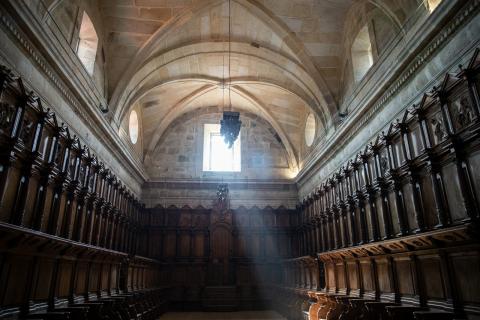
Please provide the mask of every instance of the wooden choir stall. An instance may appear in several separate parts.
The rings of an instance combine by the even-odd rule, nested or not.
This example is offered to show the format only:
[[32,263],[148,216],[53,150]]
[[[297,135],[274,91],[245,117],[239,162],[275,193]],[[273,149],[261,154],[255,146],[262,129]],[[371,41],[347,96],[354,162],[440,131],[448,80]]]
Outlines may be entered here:
[[480,58],[478,48],[469,64],[460,68],[456,74],[449,74],[419,101],[406,110],[401,118],[391,124],[359,153],[328,178],[301,203],[298,230],[300,258],[285,260],[283,267],[284,279],[277,289],[283,293],[276,296],[281,312],[290,318],[323,319],[480,319],[480,248],[479,244],[480,156]]
[[158,261],[146,257],[144,244],[147,219],[143,206],[136,198],[86,146],[82,146],[78,138],[71,134],[66,126],[58,123],[55,115],[51,110],[44,108],[40,99],[25,87],[24,82],[9,70],[1,66],[0,74],[0,318],[57,319],[129,319],[133,318],[156,319],[166,308],[166,289],[159,286],[159,274]]

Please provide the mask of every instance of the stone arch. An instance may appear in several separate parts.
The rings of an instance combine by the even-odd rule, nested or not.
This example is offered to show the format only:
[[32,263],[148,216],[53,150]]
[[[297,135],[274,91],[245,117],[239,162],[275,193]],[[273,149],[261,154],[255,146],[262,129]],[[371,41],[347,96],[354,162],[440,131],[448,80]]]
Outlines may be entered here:
[[[148,161],[152,157],[159,142],[169,126],[175,119],[189,111],[188,107],[190,103],[209,92],[218,88],[217,84],[210,83],[201,87],[186,97],[182,98],[176,105],[172,107],[164,117],[154,132],[146,151],[145,157],[145,161]],[[272,127],[278,135],[286,151],[289,164],[292,169],[298,169],[298,161],[291,143],[286,133],[278,122],[268,110],[258,99],[241,88],[234,85],[232,85],[232,91],[250,102],[260,114]]]
[[[169,174],[173,170],[164,170],[175,165],[176,155],[185,152],[190,154],[195,153],[199,159],[203,159],[203,134],[199,134],[195,135],[195,133],[202,133],[203,124],[216,123],[221,119],[222,113],[217,106],[212,105],[203,107],[191,109],[180,115],[168,126],[166,131],[159,141],[157,148],[148,161],[146,166],[150,169],[149,173],[152,179],[160,179]],[[290,163],[285,146],[279,137],[276,131],[267,120],[261,115],[247,111],[241,111],[241,117],[242,121],[249,130],[256,130],[255,127],[260,127],[258,130],[268,136],[268,141],[274,146],[276,157],[272,161],[281,166],[268,166],[269,161],[264,163],[273,171],[262,172],[258,167],[249,165],[242,156],[242,170],[232,174],[237,176],[248,175],[252,174],[252,171],[272,177],[278,177],[279,173],[283,177],[291,177],[294,171]],[[244,131],[241,135],[242,145],[242,153],[247,152],[252,147],[253,152],[259,153],[258,146],[269,148],[269,146],[264,144],[262,139],[247,139],[247,137],[252,137],[252,135],[245,135]],[[192,133],[194,136],[195,146],[187,151],[181,142],[174,147],[171,140],[182,141],[177,139],[178,135],[185,136],[190,135],[189,141],[192,141]],[[202,164],[196,161],[194,165],[196,169],[202,171]],[[173,148],[180,149],[180,153],[176,152],[172,153],[167,150]],[[170,161],[164,162],[163,154],[170,158]],[[211,177],[222,173],[206,174]],[[188,175],[197,174],[191,170]],[[187,155],[187,159],[194,159]],[[237,108],[232,110],[240,111]],[[197,126],[197,121],[201,125]],[[253,120],[255,123],[251,126]],[[182,162],[178,165],[182,166]]]
[[392,21],[392,25],[404,34],[405,34],[405,30],[400,20],[396,14],[389,8],[387,4],[380,0],[369,0],[370,3],[375,6],[382,12]]
[[[262,55],[254,55],[246,50],[250,45],[241,43],[237,51],[232,52],[232,58],[237,58],[243,61],[252,60],[261,65],[268,66],[269,70],[274,71],[277,76],[273,78],[265,74],[260,74],[255,78],[241,78],[241,80],[257,81],[261,81],[265,83],[272,83],[294,93],[302,98],[307,104],[318,116],[325,128],[331,119],[326,109],[320,107],[325,105],[321,93],[315,85],[314,81],[299,64],[273,52],[264,50],[263,55],[272,55],[275,61],[271,61]],[[191,52],[169,61],[165,61],[165,56],[161,55],[153,59],[140,70],[132,80],[130,85],[122,96],[114,116],[117,122],[122,118],[132,103],[137,100],[148,91],[162,83],[168,82],[170,79],[193,78],[204,79],[208,81],[215,80],[219,82],[221,78],[212,74],[199,73],[195,74],[184,72],[186,74],[174,75],[170,74],[170,70],[179,70],[182,65],[203,58],[208,58],[213,54],[224,55],[228,52],[219,50],[207,52],[192,52],[193,51],[202,47],[206,43],[199,43],[174,49],[179,52]],[[167,53],[170,57],[173,55],[172,50]],[[231,82],[238,81],[234,77]],[[215,44],[221,48],[222,44]]]

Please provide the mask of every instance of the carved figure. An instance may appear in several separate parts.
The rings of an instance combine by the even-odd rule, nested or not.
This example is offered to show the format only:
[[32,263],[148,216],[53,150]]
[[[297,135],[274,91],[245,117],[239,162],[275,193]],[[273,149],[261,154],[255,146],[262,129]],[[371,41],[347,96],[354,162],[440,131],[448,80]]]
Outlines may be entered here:
[[454,108],[454,115],[457,126],[461,129],[462,127],[467,125],[472,122],[474,117],[472,109],[466,97],[462,97],[459,101],[461,102],[456,104],[456,108]]
[[431,122],[433,126],[433,132],[436,138],[437,142],[442,141],[446,135],[444,126],[443,121],[441,118],[441,115],[438,114],[436,117],[431,120]]

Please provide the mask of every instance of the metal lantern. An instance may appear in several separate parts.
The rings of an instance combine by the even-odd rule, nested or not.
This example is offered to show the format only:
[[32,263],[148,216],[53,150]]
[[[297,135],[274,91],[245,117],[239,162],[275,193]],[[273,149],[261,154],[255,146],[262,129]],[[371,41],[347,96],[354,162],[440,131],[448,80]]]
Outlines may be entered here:
[[231,148],[238,137],[242,123],[239,119],[240,114],[238,112],[224,111],[223,114],[223,118],[220,122],[221,126],[220,133],[224,138],[225,143]]

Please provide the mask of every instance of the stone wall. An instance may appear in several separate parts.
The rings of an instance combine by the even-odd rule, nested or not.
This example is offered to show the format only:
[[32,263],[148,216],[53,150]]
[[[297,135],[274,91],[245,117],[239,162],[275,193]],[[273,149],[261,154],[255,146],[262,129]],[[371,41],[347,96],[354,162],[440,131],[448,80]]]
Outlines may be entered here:
[[263,119],[255,115],[241,112],[242,127],[240,136],[241,142],[241,172],[219,172],[203,171],[204,124],[213,123],[219,123],[222,115],[215,106],[190,112],[176,119],[166,131],[155,151],[154,156],[147,165],[151,181],[144,186],[143,198],[148,207],[175,205],[179,207],[186,205],[191,207],[202,206],[207,208],[211,207],[216,197],[216,188],[219,183],[228,183],[230,191],[230,201],[233,208],[244,206],[249,208],[255,206],[262,208],[269,206],[276,208],[282,205],[288,208],[294,208],[297,202],[296,185],[288,179],[291,173],[284,148],[270,125]]
[[227,180],[179,181],[151,182],[144,185],[143,200],[148,208],[161,206],[166,207],[172,206],[181,207],[187,205],[192,208],[202,207],[211,209],[217,197],[216,194],[218,183],[227,183],[229,190],[229,200],[231,208],[236,209],[242,206],[246,208],[258,207],[262,209],[266,207],[278,208],[282,206],[289,209],[294,209],[298,203],[297,193],[297,189],[295,184],[291,182],[273,182],[253,180],[249,181],[243,180]]
[[252,114],[241,112],[242,129],[240,134],[241,146],[241,172],[209,172],[203,171],[203,162],[204,124],[219,124],[222,114],[218,112],[218,108],[214,107],[188,113],[176,119],[166,131],[150,160],[151,164],[147,163],[147,169],[152,181],[162,181],[162,179],[227,179],[231,178],[240,179],[289,179],[290,170],[284,148],[272,127],[263,119]]

